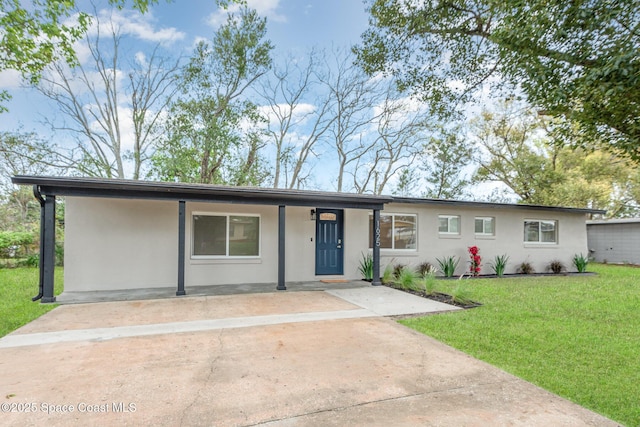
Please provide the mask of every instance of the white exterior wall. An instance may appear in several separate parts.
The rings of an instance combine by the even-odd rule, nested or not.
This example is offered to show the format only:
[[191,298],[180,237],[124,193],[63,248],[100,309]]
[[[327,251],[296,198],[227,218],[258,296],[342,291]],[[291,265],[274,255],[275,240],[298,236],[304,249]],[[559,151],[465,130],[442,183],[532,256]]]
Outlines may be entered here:
[[67,197],[65,205],[65,264],[64,273],[65,291],[83,291],[129,289],[157,287],[175,287],[177,282],[177,261],[178,203],[172,202],[115,199]]
[[[536,272],[545,272],[549,261],[560,260],[570,272],[575,270],[572,264],[573,256],[578,253],[587,254],[586,226],[584,214],[536,210],[510,209],[506,207],[482,208],[390,203],[382,213],[405,213],[418,215],[418,247],[416,251],[381,250],[382,260],[381,272],[388,263],[398,263],[414,266],[426,261],[438,268],[437,258],[456,256],[461,259],[455,274],[462,274],[469,268],[467,247],[478,246],[482,260],[482,274],[494,274],[489,264],[495,256],[505,254],[509,256],[506,273],[515,273],[518,265],[526,261],[532,265]],[[558,244],[524,243],[524,219],[553,220],[558,221]],[[459,235],[439,235],[438,215],[458,215],[461,219],[461,231]],[[475,217],[495,217],[495,236],[475,236]]]
[[[66,197],[65,261],[65,291],[111,290],[177,286],[178,218],[178,202]],[[381,213],[408,213],[417,215],[418,248],[414,251],[382,250],[381,272],[388,263],[399,263],[414,266],[426,261],[437,266],[436,258],[454,255],[461,258],[457,275],[468,269],[468,246],[478,245],[483,261],[483,274],[492,273],[488,263],[496,255],[508,254],[510,258],[506,273],[513,273],[520,262],[529,261],[537,272],[543,272],[550,261],[560,259],[571,271],[573,254],[587,252],[585,215],[550,211],[498,208],[442,207],[432,205],[391,203]],[[224,284],[259,283],[276,283],[278,260],[278,206],[187,202],[186,207],[185,287]],[[344,276],[315,276],[315,222],[310,219],[310,207],[286,207],[286,247],[285,278],[286,282],[328,279],[359,279],[358,267],[361,256],[369,251],[369,218],[371,210],[346,209],[344,213]],[[192,216],[194,212],[226,214],[252,214],[260,216],[260,256],[256,258],[192,259]],[[558,245],[527,244],[523,242],[524,219],[558,220]],[[439,236],[437,216],[441,215],[461,215],[461,232],[459,236]],[[494,237],[481,237],[474,234],[474,221],[476,216],[496,217]]]
[[[68,197],[66,203],[65,258],[65,291],[111,290],[177,286],[177,254],[178,202],[119,199]],[[276,283],[278,260],[278,206],[187,202],[186,206],[185,271],[185,287],[225,284],[260,283]],[[315,222],[310,219],[310,207],[286,207],[286,251],[285,274],[286,281],[310,281],[324,279],[359,279],[357,270],[360,254],[367,250],[368,211],[345,210],[344,221],[344,276],[315,276]],[[256,258],[192,259],[192,216],[194,212],[224,214],[251,214],[260,216],[260,256]]]
[[[187,286],[252,283],[273,283],[277,282],[278,248],[278,206],[270,206],[205,203],[187,203],[186,255],[185,281]],[[345,210],[344,221],[344,275],[339,276],[323,275],[319,276],[315,275],[315,221],[310,219],[310,207],[286,207],[285,212],[286,221],[285,236],[285,278],[286,282],[301,281],[311,281],[325,279],[359,279],[357,270],[360,253],[367,251],[367,222],[362,220],[362,215],[368,219],[368,211]],[[209,260],[191,259],[191,217],[193,212],[227,213],[238,214],[261,214],[261,256],[257,259],[221,259]],[[359,248],[357,252],[352,251],[350,247]]]

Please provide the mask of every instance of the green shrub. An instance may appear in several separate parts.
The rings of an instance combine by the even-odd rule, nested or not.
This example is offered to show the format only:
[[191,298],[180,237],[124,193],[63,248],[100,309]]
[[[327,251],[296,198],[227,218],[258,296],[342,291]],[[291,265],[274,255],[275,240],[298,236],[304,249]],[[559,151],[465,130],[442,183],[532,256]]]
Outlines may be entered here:
[[387,264],[383,272],[382,278],[381,279],[382,283],[387,284],[391,284],[394,280],[394,272],[393,267],[391,264]]
[[57,241],[55,247],[55,265],[60,267],[64,266],[64,243],[62,242]]
[[23,259],[19,262],[19,266],[26,267],[38,267],[39,265],[39,255],[31,255],[24,259]]
[[573,264],[576,268],[579,273],[583,273],[586,272],[588,263],[588,258],[586,257],[582,254],[575,254],[573,258]]
[[373,257],[370,253],[365,255],[363,252],[359,265],[358,270],[363,277],[363,279],[369,281],[373,280]]
[[13,231],[0,231],[0,257],[6,258],[15,256],[17,251],[21,248],[23,248],[33,243],[35,239],[35,235],[31,232]]
[[435,273],[436,269],[433,267],[421,277],[420,283],[426,295],[432,295],[435,291],[435,283],[436,285]]
[[502,277],[503,276],[506,269],[506,266],[509,259],[509,256],[505,254],[506,255],[496,255],[492,264],[491,265],[495,273],[498,277]]
[[454,256],[450,256],[442,259],[437,259],[440,269],[446,277],[452,277],[455,273],[455,271],[459,263],[460,259]]
[[406,289],[415,289],[415,283],[417,279],[416,272],[412,269],[408,267],[403,267],[400,271],[396,278],[396,282],[401,288]]
[[467,305],[472,303],[471,292],[469,285],[467,280],[457,280],[458,284],[450,293],[453,301],[459,304]]

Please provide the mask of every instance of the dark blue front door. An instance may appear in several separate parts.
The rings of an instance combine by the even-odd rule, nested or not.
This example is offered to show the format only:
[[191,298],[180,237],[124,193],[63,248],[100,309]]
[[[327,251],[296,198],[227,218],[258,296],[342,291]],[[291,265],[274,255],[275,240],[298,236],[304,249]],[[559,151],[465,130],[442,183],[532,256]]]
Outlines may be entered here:
[[343,275],[343,256],[344,241],[343,236],[343,210],[331,209],[316,209],[316,275]]

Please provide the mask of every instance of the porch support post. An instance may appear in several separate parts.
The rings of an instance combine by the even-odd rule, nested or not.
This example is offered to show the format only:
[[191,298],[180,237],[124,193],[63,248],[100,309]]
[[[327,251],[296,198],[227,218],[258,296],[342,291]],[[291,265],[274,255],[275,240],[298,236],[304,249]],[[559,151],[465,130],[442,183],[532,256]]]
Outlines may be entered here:
[[380,209],[373,209],[373,246],[372,250],[373,254],[373,274],[372,285],[377,286],[382,284],[380,278]]
[[183,200],[179,201],[178,218],[178,283],[176,296],[182,296],[186,294],[185,289],[185,240],[186,204]]
[[38,293],[35,297],[31,298],[34,302],[42,298],[43,294],[44,272],[43,264],[44,258],[44,242],[45,206],[45,201],[40,194],[38,186],[34,184],[33,189],[34,195],[38,200],[40,204],[40,211],[39,248],[38,268],[39,272]]
[[44,248],[41,250],[42,256],[42,270],[41,274],[43,289],[43,295],[41,299],[41,303],[50,303],[55,302],[54,289],[55,255],[55,219],[56,197],[53,195],[46,195],[44,206],[44,232],[42,233],[44,238],[41,244]]
[[285,205],[280,205],[278,209],[278,277],[277,290],[286,290],[285,279]]

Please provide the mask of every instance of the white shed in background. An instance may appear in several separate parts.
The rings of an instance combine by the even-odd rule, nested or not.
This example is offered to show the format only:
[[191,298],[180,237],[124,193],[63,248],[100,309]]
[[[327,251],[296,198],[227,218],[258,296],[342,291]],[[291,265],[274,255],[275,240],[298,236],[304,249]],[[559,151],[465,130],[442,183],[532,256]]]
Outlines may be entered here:
[[588,244],[590,255],[596,262],[613,263],[621,263],[636,264],[640,265],[640,218],[630,218],[626,219],[596,220],[587,221],[587,232]]

